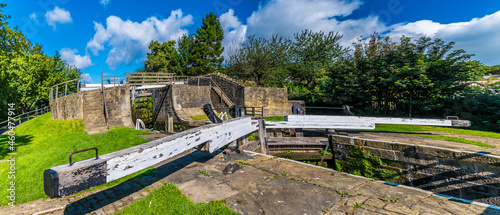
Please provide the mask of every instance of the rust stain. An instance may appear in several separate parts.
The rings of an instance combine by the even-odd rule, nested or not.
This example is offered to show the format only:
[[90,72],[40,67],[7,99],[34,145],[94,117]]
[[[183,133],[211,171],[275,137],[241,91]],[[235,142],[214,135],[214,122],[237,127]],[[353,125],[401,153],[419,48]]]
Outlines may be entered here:
[[200,137],[196,139],[195,142],[199,141],[201,138]]
[[229,136],[231,136],[231,132],[229,132]]
[[139,151],[139,153],[142,153],[144,149],[142,148],[140,148]]
[[129,165],[125,167],[124,170],[126,170],[132,168],[134,166],[129,166]]
[[118,168],[119,164],[117,164],[113,167],[115,168]]
[[162,157],[163,156],[162,152],[159,156],[160,157]]
[[152,158],[156,159],[158,157],[156,155]]
[[[169,156],[173,154],[173,153],[172,151],[169,155]],[[161,155],[162,155],[162,154],[161,153]]]

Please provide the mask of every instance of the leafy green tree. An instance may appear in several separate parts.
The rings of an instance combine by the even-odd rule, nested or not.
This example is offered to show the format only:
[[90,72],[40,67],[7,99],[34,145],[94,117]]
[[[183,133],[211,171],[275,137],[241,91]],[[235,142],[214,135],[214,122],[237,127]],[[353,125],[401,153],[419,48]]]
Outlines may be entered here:
[[224,33],[219,20],[217,16],[213,13],[208,13],[202,22],[202,26],[198,28],[195,36],[193,50],[189,57],[193,63],[193,64],[189,71],[190,75],[197,75],[213,73],[217,70],[222,69],[222,62],[224,61],[224,57],[221,55],[224,50],[224,47],[222,47],[222,41],[224,37]]
[[236,51],[229,59],[227,72],[229,75],[241,80],[245,80],[254,81],[259,86],[263,86],[267,87],[274,86],[282,87],[284,84],[286,79],[289,75],[287,67],[290,61],[290,55],[291,41],[281,36],[274,35],[269,39],[261,38],[257,38],[252,34],[246,41],[239,50]]
[[149,44],[150,53],[147,54],[147,59],[144,64],[144,70],[147,72],[172,73],[182,75],[181,58],[179,54],[175,48],[175,41],[170,41],[161,43],[157,41],[151,41],[150,46]]
[[331,79],[329,75],[330,71],[341,55],[345,50],[340,46],[338,42],[342,37],[339,33],[333,32],[326,33],[322,31],[318,32],[313,32],[309,30],[305,30],[295,34],[292,49],[292,61],[293,63],[290,69],[292,84],[290,93],[292,97],[296,97],[306,99],[307,102],[320,102],[326,100],[330,95],[328,92],[328,88],[331,83]]
[[180,65],[183,71],[183,75],[188,75],[189,71],[193,64],[192,60],[190,56],[193,51],[194,45],[194,35],[188,35],[184,34],[181,38],[178,39],[178,50],[180,57]]

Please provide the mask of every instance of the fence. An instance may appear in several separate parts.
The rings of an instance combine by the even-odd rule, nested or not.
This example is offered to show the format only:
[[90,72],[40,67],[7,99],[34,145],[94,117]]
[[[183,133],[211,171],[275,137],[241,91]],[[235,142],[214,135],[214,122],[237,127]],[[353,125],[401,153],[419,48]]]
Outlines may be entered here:
[[[75,82],[76,86],[76,91],[72,91],[74,92],[78,92],[80,87],[79,80],[84,79],[82,78],[78,78],[76,79],[75,79],[60,83],[55,85],[50,88],[50,91],[49,100],[55,99],[60,97],[68,95],[68,84],[70,84],[69,88],[73,87],[70,85],[74,83],[71,82]],[[59,86],[61,85],[65,85],[64,95],[60,96],[61,92],[59,90]],[[55,87],[55,91],[54,90]],[[55,92],[55,94],[53,93]]]
[[19,125],[24,121],[22,120],[27,121],[31,119],[41,115],[50,111],[50,106],[46,106],[46,107],[39,109],[38,109],[21,114],[20,114],[2,122],[0,122],[0,130],[7,129],[8,127],[8,122],[13,120],[14,122],[18,122],[17,126],[18,125]]

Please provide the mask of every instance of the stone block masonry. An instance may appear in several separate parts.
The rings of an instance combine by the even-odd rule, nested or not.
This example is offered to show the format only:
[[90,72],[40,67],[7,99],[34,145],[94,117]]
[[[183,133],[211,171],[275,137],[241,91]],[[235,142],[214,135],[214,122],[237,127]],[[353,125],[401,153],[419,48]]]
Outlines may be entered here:
[[115,127],[120,126],[133,127],[133,124],[131,116],[130,92],[126,86],[118,86],[111,88],[106,88],[105,92],[108,120],[108,124],[106,124],[105,113],[103,107],[103,97],[100,89],[87,91],[83,91],[52,100],[50,104],[52,111],[52,119],[57,120],[83,119],[87,133],[92,134],[105,133],[109,127]]
[[430,146],[380,141],[335,135],[331,135],[331,142],[336,159],[343,160],[349,151],[356,147],[360,147],[374,156],[387,160],[400,162],[399,169],[401,184],[412,186],[438,193],[446,195],[485,203],[500,206],[500,156],[492,155],[484,153],[477,153]]

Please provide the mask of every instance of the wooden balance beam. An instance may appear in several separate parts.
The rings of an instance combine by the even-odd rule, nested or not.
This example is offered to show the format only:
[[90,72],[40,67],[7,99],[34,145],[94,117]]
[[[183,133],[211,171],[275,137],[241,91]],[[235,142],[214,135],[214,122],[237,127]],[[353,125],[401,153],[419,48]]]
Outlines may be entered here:
[[[379,117],[372,117],[350,116],[334,116],[312,115],[287,115],[284,120],[288,122],[301,123],[328,123],[363,123],[386,124],[413,125],[441,126],[458,127],[470,127],[470,121],[466,120],[460,120],[438,119],[428,119],[406,118]],[[346,127],[343,129],[351,129]]]
[[123,177],[139,171],[159,163],[180,154],[185,151],[197,146],[211,153],[228,144],[257,130],[257,121],[252,122],[250,117],[240,118],[231,119],[219,124],[211,124],[195,128],[146,143],[86,160],[76,162],[73,164],[66,164],[50,168],[44,172],[44,190],[46,195],[52,198],[57,197],[64,197]]

